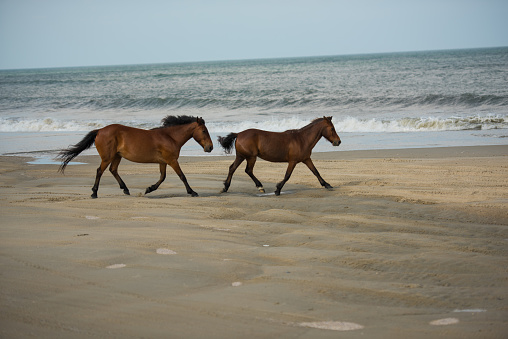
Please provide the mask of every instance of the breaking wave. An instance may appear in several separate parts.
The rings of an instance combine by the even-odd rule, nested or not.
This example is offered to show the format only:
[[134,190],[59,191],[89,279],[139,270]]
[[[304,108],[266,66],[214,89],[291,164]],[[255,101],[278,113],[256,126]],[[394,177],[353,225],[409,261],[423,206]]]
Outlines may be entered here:
[[[400,132],[477,130],[508,129],[508,115],[476,115],[465,117],[438,117],[404,118],[390,120],[376,119],[361,119],[354,117],[334,118],[333,121],[338,132]],[[37,119],[9,118],[0,118],[0,132],[47,132],[70,131],[86,131],[101,128],[112,123],[119,123],[135,127],[148,129],[160,126],[158,122],[140,121],[118,121],[96,120],[92,121],[64,120],[51,118]],[[244,121],[240,122],[230,121],[207,121],[208,130],[213,133],[226,132],[238,132],[246,129],[253,128],[274,131],[281,131],[300,128],[308,124],[311,119],[305,119],[301,117],[293,117],[278,119],[273,118],[261,121]]]

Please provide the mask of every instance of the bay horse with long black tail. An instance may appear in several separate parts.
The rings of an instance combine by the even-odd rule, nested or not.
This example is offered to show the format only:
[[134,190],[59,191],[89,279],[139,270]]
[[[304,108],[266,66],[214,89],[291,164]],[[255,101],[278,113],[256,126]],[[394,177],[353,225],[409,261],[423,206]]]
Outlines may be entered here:
[[169,163],[184,184],[188,194],[195,196],[199,195],[189,186],[186,178],[181,169],[178,162],[181,147],[192,138],[203,147],[205,152],[212,152],[213,144],[203,119],[189,116],[168,116],[162,120],[162,126],[149,130],[134,128],[118,124],[113,124],[90,132],[78,143],[60,152],[58,157],[63,161],[58,171],[63,173],[68,163],[82,152],[91,147],[94,143],[101,158],[101,163],[97,171],[95,183],[92,189],[93,193],[91,197],[96,199],[100,180],[102,175],[108,166],[110,171],[117,181],[125,194],[130,195],[129,190],[119,175],[117,169],[122,158],[139,163],[158,163],[160,168],[160,178],[158,182],[146,189],[145,194],[155,191],[166,178],[166,168]]
[[331,185],[324,181],[312,162],[311,157],[312,149],[323,136],[335,146],[339,146],[341,141],[335,130],[331,117],[322,117],[314,120],[306,126],[300,129],[290,130],[283,132],[272,132],[255,129],[250,129],[237,133],[231,133],[227,136],[218,138],[220,145],[225,149],[226,153],[230,153],[235,139],[236,159],[229,168],[228,176],[224,183],[224,187],[222,192],[227,192],[231,183],[232,176],[240,164],[245,160],[247,161],[246,172],[251,178],[260,192],[264,192],[263,184],[253,175],[253,168],[258,157],[270,162],[287,162],[288,166],[283,180],[277,184],[275,194],[280,195],[281,190],[284,185],[289,179],[295,167],[298,163],[303,162],[312,172],[318,179],[320,184],[328,189],[332,189]]

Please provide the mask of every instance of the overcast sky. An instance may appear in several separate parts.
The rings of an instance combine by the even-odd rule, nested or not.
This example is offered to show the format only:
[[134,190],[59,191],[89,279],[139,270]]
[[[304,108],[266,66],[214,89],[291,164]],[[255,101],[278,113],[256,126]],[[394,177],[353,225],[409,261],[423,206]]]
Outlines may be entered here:
[[508,46],[508,1],[504,0],[305,0],[234,0],[189,0],[0,0],[0,69],[132,64],[311,56],[486,47]]

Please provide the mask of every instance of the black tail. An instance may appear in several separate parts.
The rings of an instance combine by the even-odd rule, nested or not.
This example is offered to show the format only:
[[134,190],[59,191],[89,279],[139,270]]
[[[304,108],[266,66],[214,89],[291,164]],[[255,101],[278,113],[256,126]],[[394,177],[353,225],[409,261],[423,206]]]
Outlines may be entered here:
[[231,153],[234,143],[234,142],[238,135],[237,133],[231,133],[224,137],[219,136],[218,139],[219,144],[223,147],[226,153],[229,154]]
[[77,156],[83,151],[91,147],[95,143],[95,139],[97,135],[99,130],[93,130],[86,135],[81,141],[74,145],[66,149],[61,151],[57,157],[57,158],[62,160],[62,163],[58,171],[64,173],[64,171],[69,162]]

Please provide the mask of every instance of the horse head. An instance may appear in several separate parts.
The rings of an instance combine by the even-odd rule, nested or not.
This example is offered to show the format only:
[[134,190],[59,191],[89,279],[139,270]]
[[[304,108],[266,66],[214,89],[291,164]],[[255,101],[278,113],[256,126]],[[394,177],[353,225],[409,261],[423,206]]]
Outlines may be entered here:
[[341,142],[340,138],[336,132],[335,128],[331,120],[332,120],[332,116],[328,117],[324,116],[323,121],[326,125],[324,129],[322,134],[328,141],[332,143],[333,146],[338,146],[342,143]]
[[213,143],[211,139],[208,131],[205,125],[205,122],[203,118],[197,117],[196,120],[197,125],[196,126],[194,130],[193,135],[194,140],[200,144],[203,148],[205,152],[211,152],[213,149]]

